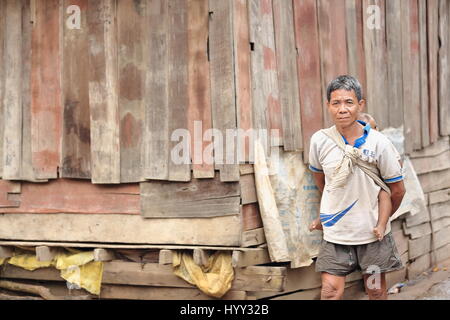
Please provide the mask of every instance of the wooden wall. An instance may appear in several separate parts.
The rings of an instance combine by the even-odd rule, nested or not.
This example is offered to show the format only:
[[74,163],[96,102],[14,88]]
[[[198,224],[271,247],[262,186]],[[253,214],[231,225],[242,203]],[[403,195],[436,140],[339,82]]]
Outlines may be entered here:
[[[94,183],[124,183],[150,180],[188,181],[192,178],[213,178],[215,169],[220,171],[220,181],[239,181],[238,164],[219,164],[227,155],[216,149],[213,164],[195,155],[212,148],[200,137],[209,129],[278,129],[280,134],[271,134],[271,144],[284,146],[288,151],[303,150],[306,163],[310,136],[317,130],[331,123],[324,103],[326,86],[330,80],[341,74],[349,73],[358,77],[363,85],[369,113],[373,114],[382,128],[404,125],[407,153],[423,148],[450,134],[449,102],[450,98],[450,5],[448,1],[430,0],[387,1],[383,0],[222,0],[0,0],[0,111],[0,174],[5,180],[45,181],[56,177],[90,179]],[[185,157],[196,161],[192,164],[175,164],[169,159],[178,141],[171,141],[171,135],[176,128],[186,128],[199,143],[189,143],[192,151]],[[74,12],[67,9],[73,4],[80,9],[80,29],[70,28]],[[224,146],[233,145],[233,140],[224,138]],[[195,121],[202,121],[201,129],[195,126]],[[246,161],[250,153],[247,144]]]

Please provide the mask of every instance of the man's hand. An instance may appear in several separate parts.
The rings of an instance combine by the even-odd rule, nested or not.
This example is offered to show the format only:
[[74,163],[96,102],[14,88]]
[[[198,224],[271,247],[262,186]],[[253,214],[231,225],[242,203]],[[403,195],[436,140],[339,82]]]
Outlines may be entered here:
[[323,227],[321,223],[320,218],[316,218],[318,219],[313,220],[309,227],[309,231],[312,232],[314,230],[323,230]]

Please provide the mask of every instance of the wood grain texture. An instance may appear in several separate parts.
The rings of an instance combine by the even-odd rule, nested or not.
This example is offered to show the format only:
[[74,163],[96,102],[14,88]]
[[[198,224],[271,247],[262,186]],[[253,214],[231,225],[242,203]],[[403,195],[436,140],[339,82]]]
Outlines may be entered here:
[[22,8],[21,1],[9,0],[4,3],[6,11],[5,20],[4,59],[3,75],[4,77],[3,108],[4,125],[3,140],[3,179],[21,179],[22,147],[22,71],[23,66],[22,55]]
[[60,41],[61,27],[61,10],[59,0],[35,0],[35,19],[32,34],[32,48],[31,63],[32,67],[31,78],[31,88],[32,92],[31,107],[31,137],[32,163],[37,178],[57,178],[57,169],[60,164],[61,135],[62,131],[61,70],[61,45]]
[[[5,88],[5,81],[4,68],[0,68],[0,129],[0,178],[3,174],[3,146],[4,142],[3,136],[5,123],[4,122],[4,102],[3,100]],[[6,1],[0,1],[0,65],[5,65],[4,48],[5,48],[4,44],[6,37],[6,27],[5,23],[6,17]]]
[[142,216],[148,218],[193,217],[195,218],[231,215],[235,215],[239,213],[240,195],[239,183],[234,182],[222,183],[217,175],[213,180],[198,179],[194,179],[190,182],[156,182],[156,181],[141,183],[141,206]]
[[33,29],[32,19],[31,2],[27,0],[22,0],[22,80],[23,78],[22,87],[22,153],[21,176],[22,180],[34,181],[36,182],[48,180],[46,179],[40,179],[36,175],[33,164],[32,145],[33,141],[32,136],[32,113],[31,98],[32,100],[31,85],[32,57],[32,27]]
[[210,178],[214,177],[214,163],[213,154],[204,154],[207,147],[210,142],[202,140],[206,131],[212,128],[211,92],[211,87],[209,71],[208,51],[209,5],[208,0],[188,0],[188,92],[189,96],[188,115],[188,126],[191,137],[191,153],[192,169],[194,178]]
[[403,123],[403,88],[402,65],[402,26],[401,1],[386,1],[386,31],[387,53],[388,91],[388,104],[389,108],[388,113],[388,122],[391,127],[399,128]]
[[[91,178],[90,126],[89,91],[89,68],[80,68],[81,61],[89,61],[87,13],[88,0],[64,0],[64,9],[72,5],[77,5],[80,9],[80,29],[76,29],[69,27],[65,22],[63,25],[64,36],[63,37],[63,60],[62,91],[64,108],[63,115],[62,150],[61,177],[87,179]],[[64,10],[64,22],[69,18]]]
[[146,11],[147,1],[143,0],[137,0],[135,1],[118,1],[117,15],[118,33],[118,85],[120,128],[120,181],[124,183],[143,181],[143,157],[142,148],[144,117],[144,108],[145,64],[145,55],[146,41],[149,38],[144,37],[147,25],[147,19]]
[[292,1],[273,0],[274,28],[279,90],[279,99],[281,106],[283,141],[284,151],[297,151],[303,148],[300,108],[300,104],[298,87],[297,54],[295,36],[293,4]]
[[326,93],[326,89],[330,81],[331,81],[340,75],[347,74],[348,70],[346,38],[345,0],[337,0],[333,1],[323,0],[317,0],[320,49],[322,89],[322,101],[324,122],[322,127],[329,127],[333,124],[328,112],[325,102],[327,101]]
[[237,156],[237,142],[235,135],[237,127],[236,118],[235,84],[234,75],[234,66],[233,53],[234,49],[233,32],[233,11],[232,0],[216,1],[210,0],[209,5],[211,14],[210,19],[209,41],[211,89],[213,128],[218,130],[223,138],[223,144],[215,145],[214,152],[215,168],[220,170],[221,181],[239,181],[239,168]]
[[[139,184],[105,185],[97,185],[85,180],[67,179],[63,178],[49,181],[51,182],[39,184],[28,182],[22,182],[19,193],[16,198],[20,205],[15,208],[3,208],[2,212],[20,214],[24,213],[43,214],[57,213],[86,214],[113,214],[136,215],[140,215],[140,207]],[[13,193],[9,185],[7,191]]]
[[146,52],[147,57],[145,91],[145,114],[144,137],[144,177],[147,179],[156,179],[161,180],[168,179],[169,143],[169,132],[168,123],[169,119],[168,94],[168,22],[169,18],[168,13],[168,1],[160,0],[152,0],[148,2],[148,39],[148,46]]
[[120,183],[120,151],[118,93],[118,66],[116,0],[103,0],[99,1],[89,0],[88,5],[89,45],[89,92],[91,124],[91,171],[93,183]]
[[408,0],[401,2],[402,18],[402,40],[403,82],[404,122],[405,148],[405,153],[408,154],[421,148],[421,142],[420,117],[417,116],[420,114],[420,84],[418,75],[420,71],[419,58],[419,50],[420,46],[419,42],[418,11],[418,4],[417,0]]
[[438,62],[439,40],[439,0],[427,0],[427,24],[428,46],[428,68],[429,72],[428,76],[429,90],[429,129],[430,143],[436,142],[439,136],[439,126],[438,103],[439,82],[438,81]]
[[450,98],[450,85],[449,87],[450,79],[450,5],[448,1],[439,1],[439,36],[440,40],[439,59],[439,132],[441,136],[450,135],[450,108],[449,104]]
[[[168,26],[168,112],[169,147],[170,157],[168,163],[170,181],[190,181],[191,177],[190,160],[190,151],[185,149],[191,144],[186,137],[174,136],[175,130],[180,129],[184,132],[188,129],[188,59],[188,17],[187,2],[184,0],[174,0],[169,2],[168,7],[168,16],[169,14]],[[181,142],[185,147],[180,153],[176,145],[180,146]],[[174,154],[180,154],[179,162],[175,159]]]
[[347,48],[348,70],[349,74],[354,76],[360,81],[364,94],[366,91],[366,71],[364,47],[364,34],[363,29],[364,25],[363,20],[363,11],[362,2],[359,0],[345,0],[346,12],[346,26]]
[[[240,247],[241,223],[239,215],[209,218],[178,218],[166,219],[162,218],[144,219],[139,215],[121,214],[76,214],[50,213],[48,214],[6,214],[0,215],[0,235],[2,239],[17,240],[17,239],[35,241],[91,242],[112,243],[147,244],[163,244],[229,246]],[[25,224],[28,228],[22,228]]]
[[234,40],[234,56],[236,96],[237,128],[241,130],[243,136],[238,136],[238,160],[249,162],[254,158],[252,155],[253,150],[251,147],[251,134],[248,138],[244,137],[246,133],[251,133],[253,128],[252,105],[251,76],[251,53],[249,27],[248,4],[248,0],[233,0],[233,18]]
[[[281,106],[280,106],[275,47],[272,4],[272,0],[251,0],[248,4],[250,28],[250,41],[252,46],[251,59],[253,122],[254,129],[258,131],[258,137],[261,141],[266,155],[270,155],[270,146],[282,145],[282,137]],[[260,130],[268,130],[262,131],[259,135]]]
[[430,145],[429,124],[429,88],[428,86],[429,82],[428,51],[427,22],[427,5],[426,0],[418,0],[419,37],[419,41],[420,49],[419,53],[420,71],[420,117],[421,139],[422,147],[426,147]]
[[[364,20],[364,42],[366,62],[367,80],[366,109],[376,119],[377,123],[380,128],[389,128],[388,89],[387,81],[388,79],[386,38],[385,27],[386,29],[385,10],[385,1],[377,2],[374,0],[364,0],[363,4]],[[375,26],[371,25],[370,16],[367,12],[371,13],[370,6],[377,4],[380,9],[380,14],[379,25]]]
[[310,139],[314,132],[322,128],[323,118],[323,102],[321,91],[327,89],[322,87],[319,57],[320,53],[316,1],[312,0],[293,0],[296,46],[298,51],[297,62],[300,102],[301,110],[302,128],[303,144],[304,150],[303,155],[305,163],[308,163]]

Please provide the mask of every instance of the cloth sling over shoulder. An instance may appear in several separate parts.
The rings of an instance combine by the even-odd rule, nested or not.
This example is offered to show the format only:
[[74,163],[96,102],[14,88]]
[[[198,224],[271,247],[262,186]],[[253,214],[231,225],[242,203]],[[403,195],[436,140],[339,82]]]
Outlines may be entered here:
[[328,187],[329,190],[334,190],[345,186],[349,174],[353,172],[353,166],[356,165],[366,174],[374,180],[380,187],[391,195],[390,189],[382,179],[378,168],[376,164],[365,161],[360,158],[360,150],[352,146],[345,144],[340,133],[339,133],[335,125],[326,129],[322,129],[321,131],[335,142],[339,148],[344,151],[344,156],[338,165],[335,169]]

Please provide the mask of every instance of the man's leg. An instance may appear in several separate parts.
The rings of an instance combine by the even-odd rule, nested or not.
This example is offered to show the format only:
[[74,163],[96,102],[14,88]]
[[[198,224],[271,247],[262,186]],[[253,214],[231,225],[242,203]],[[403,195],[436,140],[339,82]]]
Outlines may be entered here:
[[363,275],[365,288],[370,300],[387,300],[387,293],[385,273],[378,273],[380,274],[376,274],[370,275],[371,274],[367,274]]
[[345,284],[345,276],[339,276],[333,275],[322,271],[321,275],[322,283],[321,296],[321,300],[341,300],[343,296]]

